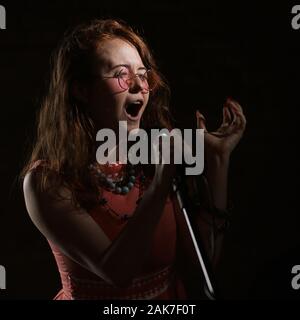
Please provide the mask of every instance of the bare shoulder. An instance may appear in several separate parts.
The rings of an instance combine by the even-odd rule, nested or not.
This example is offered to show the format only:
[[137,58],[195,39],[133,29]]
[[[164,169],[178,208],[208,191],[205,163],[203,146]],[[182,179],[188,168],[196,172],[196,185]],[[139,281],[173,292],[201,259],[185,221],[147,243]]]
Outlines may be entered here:
[[[29,192],[33,192],[37,193],[42,191],[40,187],[43,173],[43,168],[41,167],[37,167],[27,172],[24,179],[23,184],[23,188],[24,194],[25,194]],[[52,171],[52,172],[48,171],[50,172],[47,172],[47,191],[56,190],[67,192],[67,189],[62,187],[58,185],[58,181],[60,180],[58,174]]]
[[40,185],[42,175],[41,168],[37,168],[27,172],[24,178],[23,185],[23,190],[25,198],[28,196],[38,192],[39,188],[39,183]]
[[[27,209],[29,209],[34,205],[40,208],[46,204],[49,206],[53,205],[58,199],[71,200],[71,192],[66,188],[62,186],[58,185],[58,176],[54,173],[48,174],[47,184],[45,188],[41,188],[42,173],[43,169],[40,167],[38,167],[29,171],[26,175],[23,182],[23,189],[25,201]],[[32,209],[27,211],[30,215],[33,213]]]
[[41,199],[42,193],[42,191],[40,187],[42,176],[42,170],[41,168],[37,168],[27,172],[24,178],[23,185],[23,191],[26,205],[29,215],[32,211],[28,210],[28,206],[31,201],[35,201],[36,202]]
[[53,238],[53,232],[62,231],[66,224],[74,223],[74,221],[85,218],[88,214],[85,210],[79,207],[75,206],[72,200],[72,194],[70,190],[61,184],[59,184],[59,179],[55,173],[48,173],[47,178],[47,182],[45,186],[41,188],[41,182],[43,169],[38,167],[28,172],[24,178],[23,185],[24,198],[27,211],[32,221],[41,232],[48,238]]
[[94,221],[86,210],[78,206],[75,206],[71,198],[71,191],[63,186],[52,185],[52,181],[57,181],[55,176],[50,177],[48,182],[46,188],[40,188],[40,182],[42,171],[41,169],[34,169],[26,174],[23,185],[26,208],[31,219],[35,225],[46,238],[59,247],[61,251],[67,255],[72,259],[86,268],[104,278],[101,268],[99,270],[99,262],[104,251],[110,245],[110,241],[99,225]]

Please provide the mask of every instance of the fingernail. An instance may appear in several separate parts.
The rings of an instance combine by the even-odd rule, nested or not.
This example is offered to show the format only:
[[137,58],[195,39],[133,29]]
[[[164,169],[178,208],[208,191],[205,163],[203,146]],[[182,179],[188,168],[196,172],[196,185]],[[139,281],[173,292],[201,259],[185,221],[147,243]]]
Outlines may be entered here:
[[196,117],[199,118],[204,119],[202,120],[206,121],[205,117],[198,111],[200,110],[196,110]]

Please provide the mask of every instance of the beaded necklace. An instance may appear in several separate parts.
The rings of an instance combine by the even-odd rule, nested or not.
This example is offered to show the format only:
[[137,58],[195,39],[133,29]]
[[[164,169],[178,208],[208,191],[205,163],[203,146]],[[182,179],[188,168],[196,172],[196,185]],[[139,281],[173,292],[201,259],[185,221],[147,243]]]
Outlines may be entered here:
[[[97,164],[90,164],[90,169],[98,180],[99,185],[103,188],[112,193],[120,195],[125,195],[129,193],[132,188],[136,185],[139,189],[139,194],[138,199],[136,202],[136,206],[141,201],[145,188],[145,181],[146,179],[143,173],[142,169],[137,166],[133,166],[132,164],[125,164],[117,163],[101,165]],[[127,221],[131,216],[127,213],[118,213],[110,207],[106,198],[102,196],[99,200],[99,204],[105,208],[110,214],[122,222]]]
[[124,195],[128,193],[134,185],[136,178],[137,170],[134,165],[128,164],[129,165],[118,163],[113,163],[111,164],[100,165],[98,164],[91,164],[90,167],[91,170],[94,171],[95,175],[98,179],[99,184],[106,189],[114,193],[118,194],[122,194]]

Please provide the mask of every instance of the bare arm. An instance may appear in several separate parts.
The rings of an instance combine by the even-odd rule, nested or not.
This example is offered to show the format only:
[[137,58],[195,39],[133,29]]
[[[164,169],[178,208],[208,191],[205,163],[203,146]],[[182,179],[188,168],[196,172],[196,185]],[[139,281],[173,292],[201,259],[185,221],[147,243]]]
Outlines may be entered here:
[[[204,116],[199,111],[196,113],[197,119],[197,127],[205,130],[205,159],[206,161],[204,174],[207,179],[207,188],[205,196],[209,198],[210,203],[209,207],[213,207],[219,210],[227,210],[227,195],[228,173],[229,162],[231,154],[239,142],[243,135],[246,125],[246,119],[243,113],[242,107],[234,100],[229,98],[224,105],[223,110],[223,120],[221,125],[215,132],[208,132],[206,128]],[[216,264],[221,248],[223,233],[216,234],[214,228],[210,228],[212,224],[222,224],[223,220],[212,221],[212,216],[207,212],[207,208],[202,207],[199,214],[198,221],[198,225],[202,235],[203,240],[212,259],[213,264]],[[206,216],[206,219],[211,220],[210,225],[206,224],[201,221],[201,216]]]
[[[220,210],[227,210],[227,182],[228,176],[229,158],[215,158],[210,160],[209,166],[208,166],[202,181],[202,186],[201,190],[194,191],[193,198],[198,197],[199,206],[197,208],[197,215],[196,220],[198,229],[199,229],[202,242],[204,245],[214,267],[217,265],[221,250],[223,238],[223,232],[219,232],[219,227],[223,226],[225,222],[224,219],[216,217],[212,208],[216,208]],[[190,181],[191,184],[195,184],[196,181]],[[195,177],[190,177],[191,180],[195,179]],[[193,200],[197,203],[197,198]]]
[[[61,196],[57,197],[57,192],[49,191],[41,193],[37,187],[39,176],[38,170],[32,171],[26,175],[23,186],[26,206],[28,212],[33,222],[45,237],[54,243],[69,257],[81,265],[102,278],[106,281],[117,286],[127,286],[139,272],[149,250],[153,233],[162,213],[171,184],[173,173],[172,165],[161,165],[157,171],[150,186],[144,195],[133,216],[116,239],[112,243],[101,229],[84,209],[73,207],[70,198],[70,191],[65,188],[58,190]],[[122,266],[122,271],[115,266]]]

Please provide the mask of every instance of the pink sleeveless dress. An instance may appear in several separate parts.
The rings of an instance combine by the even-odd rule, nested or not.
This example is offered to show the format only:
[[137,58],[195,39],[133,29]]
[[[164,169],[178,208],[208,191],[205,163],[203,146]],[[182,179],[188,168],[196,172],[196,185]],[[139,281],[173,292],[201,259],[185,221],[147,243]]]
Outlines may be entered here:
[[[186,292],[182,281],[177,273],[175,268],[176,252],[176,224],[175,215],[176,205],[172,194],[171,193],[165,204],[164,210],[154,233],[150,252],[147,260],[144,265],[142,274],[136,277],[130,286],[125,288],[120,288],[109,284],[95,274],[89,271],[62,253],[59,247],[48,241],[55,258],[61,279],[62,288],[53,299],[58,300],[103,300],[107,299],[138,300],[147,300],[152,299],[159,300],[182,299],[187,299]],[[111,210],[106,210],[104,206],[99,204],[88,212],[94,220],[102,229],[112,242],[126,225],[128,220],[121,219],[111,212]],[[136,183],[127,195],[118,195],[104,189],[102,196],[107,200],[107,204],[115,213],[126,213],[130,217],[136,209],[136,201],[139,196],[140,183]],[[34,163],[33,168],[37,167],[41,162]],[[115,266],[119,268],[122,273],[122,266]]]

